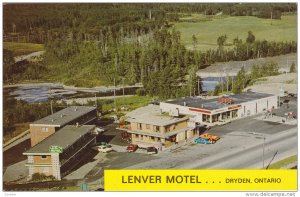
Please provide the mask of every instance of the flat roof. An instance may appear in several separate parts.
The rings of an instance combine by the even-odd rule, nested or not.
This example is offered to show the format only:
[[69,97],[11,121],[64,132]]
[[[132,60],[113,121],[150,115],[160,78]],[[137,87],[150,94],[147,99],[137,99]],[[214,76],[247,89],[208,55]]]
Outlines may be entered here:
[[131,122],[135,122],[139,123],[155,125],[160,126],[166,126],[174,123],[183,121],[188,119],[188,117],[173,117],[168,114],[161,114],[161,111],[159,106],[150,104],[150,105],[143,107],[137,109],[131,112],[126,115],[128,121]]
[[[213,110],[231,106],[226,104],[218,102],[218,98],[208,99],[203,99],[196,97],[190,97],[188,98],[179,99],[171,101],[166,101],[165,103],[175,104],[179,105],[184,106],[184,102],[185,103],[187,107],[200,108],[202,109]],[[232,99],[234,101],[233,105],[251,101],[268,97],[273,96],[275,95],[270,94],[253,92],[248,91],[240,94],[231,95],[227,96]]]
[[78,127],[74,125],[67,125],[58,131],[39,143],[34,146],[25,152],[25,154],[28,153],[50,153],[49,151],[49,147],[52,146],[57,146],[61,147],[65,149],[74,143],[84,135],[90,131],[94,128],[95,128],[95,125],[82,125]]
[[96,109],[96,107],[78,106],[70,106],[53,114],[31,123],[31,125],[52,125],[61,126],[65,125],[74,120]]

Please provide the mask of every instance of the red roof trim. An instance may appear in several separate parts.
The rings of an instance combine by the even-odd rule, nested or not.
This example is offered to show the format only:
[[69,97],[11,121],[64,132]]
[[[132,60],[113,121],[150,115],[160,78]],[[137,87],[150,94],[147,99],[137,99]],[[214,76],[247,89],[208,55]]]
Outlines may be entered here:
[[190,111],[193,111],[198,112],[211,114],[211,111],[204,110],[200,109],[197,109],[189,108]]
[[228,107],[228,110],[239,108],[242,106],[240,105],[235,105],[237,106],[232,106]]

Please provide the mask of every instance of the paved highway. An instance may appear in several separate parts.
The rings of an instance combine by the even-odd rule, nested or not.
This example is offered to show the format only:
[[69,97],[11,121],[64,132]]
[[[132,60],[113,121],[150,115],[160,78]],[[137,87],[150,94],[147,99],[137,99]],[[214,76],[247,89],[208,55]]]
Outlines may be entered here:
[[[192,162],[181,165],[175,168],[186,168],[221,169],[231,169],[258,168],[262,168],[263,162],[263,137],[260,137],[257,143],[251,145],[247,147],[242,147],[229,152],[221,152],[217,154],[209,156],[204,159],[193,160]],[[272,160],[272,163],[283,159],[290,156],[297,154],[297,127],[281,132],[275,135],[266,136],[265,145],[264,166],[266,167]]]

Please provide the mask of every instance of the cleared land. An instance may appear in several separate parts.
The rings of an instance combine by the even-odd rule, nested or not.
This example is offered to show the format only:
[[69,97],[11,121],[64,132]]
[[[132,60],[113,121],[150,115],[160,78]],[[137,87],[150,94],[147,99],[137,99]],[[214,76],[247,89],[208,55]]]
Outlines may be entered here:
[[260,65],[269,62],[274,62],[278,64],[279,68],[279,72],[289,72],[290,67],[292,63],[295,63],[297,69],[297,54],[293,53],[289,54],[271,57],[261,58],[252,59],[244,61],[239,61],[219,62],[215,63],[208,67],[204,69],[199,70],[197,73],[198,76],[205,77],[219,77],[222,75],[219,73],[223,71],[222,77],[229,76],[236,75],[239,70],[244,66],[245,70],[250,73],[252,65]]
[[210,18],[206,21],[206,16],[199,14],[192,14],[192,16],[187,18],[181,18],[187,20],[195,20],[195,22],[178,22],[174,23],[176,29],[180,31],[182,40],[184,45],[189,49],[193,49],[192,35],[195,34],[198,41],[196,49],[199,50],[205,51],[205,50],[217,48],[217,38],[222,35],[226,34],[228,38],[227,40],[227,44],[232,44],[233,39],[237,37],[241,39],[245,42],[249,29],[253,32],[257,40],[278,41],[297,41],[297,15],[290,15],[282,16],[281,20],[272,20],[272,26],[270,19],[263,19],[255,17],[249,16],[239,16],[235,17],[223,16],[218,16]]
[[8,42],[4,42],[3,44],[3,48],[9,50],[13,52],[13,55],[14,57],[23,55],[39,51],[43,51],[44,49],[44,45],[42,44],[24,43]]
[[273,94],[279,94],[281,88],[290,93],[294,93],[296,94],[298,93],[297,88],[297,73],[286,73],[288,74],[283,74],[275,76],[261,78],[265,80],[259,80],[253,84],[253,85],[246,88],[246,89],[250,89],[255,92],[259,92]]

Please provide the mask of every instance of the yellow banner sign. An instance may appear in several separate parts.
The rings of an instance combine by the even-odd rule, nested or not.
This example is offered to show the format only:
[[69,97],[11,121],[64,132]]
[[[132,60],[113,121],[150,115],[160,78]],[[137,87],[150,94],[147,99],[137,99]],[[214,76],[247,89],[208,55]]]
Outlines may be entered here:
[[105,191],[293,191],[297,190],[297,170],[104,170],[104,187]]

